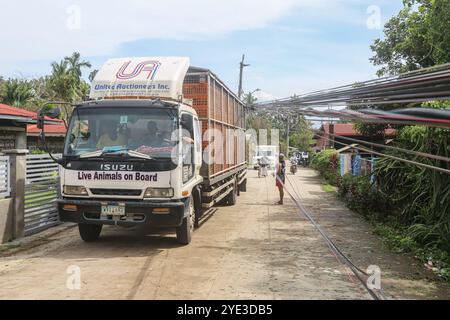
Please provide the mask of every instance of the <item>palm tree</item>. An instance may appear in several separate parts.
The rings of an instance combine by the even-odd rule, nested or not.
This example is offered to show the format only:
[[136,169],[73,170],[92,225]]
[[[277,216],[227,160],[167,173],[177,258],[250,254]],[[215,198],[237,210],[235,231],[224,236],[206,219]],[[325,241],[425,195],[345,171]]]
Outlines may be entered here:
[[68,65],[68,71],[74,78],[76,84],[78,85],[80,82],[82,74],[82,68],[91,68],[91,63],[87,61],[81,60],[81,56],[79,52],[74,52],[71,56],[65,56],[64,60]]
[[0,76],[0,101],[1,101],[4,94],[6,84],[4,83],[7,82],[3,79],[4,78]]
[[32,86],[30,82],[26,80],[10,79],[4,82],[4,92],[2,98],[2,102],[9,105],[17,107],[23,107],[33,100],[34,94]]
[[245,94],[244,95],[243,100],[246,106],[247,107],[251,107],[256,103],[258,99],[254,96],[254,92],[249,92]]
[[62,59],[59,63],[57,62],[53,62],[51,63],[52,71],[52,76],[60,76],[68,73],[68,65],[67,61],[63,60]]
[[80,85],[76,83],[76,80],[73,76],[69,71],[69,66],[67,61],[63,60],[59,62],[54,62],[51,64],[52,68],[52,72],[49,83],[49,86],[52,92],[52,99],[57,100],[68,102],[73,102],[77,97],[77,89]]

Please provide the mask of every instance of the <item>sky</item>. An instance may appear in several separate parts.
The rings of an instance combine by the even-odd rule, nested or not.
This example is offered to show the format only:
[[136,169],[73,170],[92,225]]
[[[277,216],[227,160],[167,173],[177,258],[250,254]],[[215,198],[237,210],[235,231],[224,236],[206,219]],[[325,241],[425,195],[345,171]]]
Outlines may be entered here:
[[[257,94],[260,101],[281,98],[374,78],[377,69],[368,60],[373,54],[369,48],[374,40],[383,36],[382,28],[386,21],[401,9],[403,0],[181,0],[107,0],[14,0],[0,0],[0,76],[26,78],[41,76],[50,73],[50,63],[77,51],[97,69],[109,58],[118,57],[183,56],[190,57],[192,65],[208,68],[217,74],[232,90],[238,91],[239,63],[244,53],[249,67],[245,68],[243,83],[245,92],[261,89]],[[85,71],[86,78],[90,71]]]

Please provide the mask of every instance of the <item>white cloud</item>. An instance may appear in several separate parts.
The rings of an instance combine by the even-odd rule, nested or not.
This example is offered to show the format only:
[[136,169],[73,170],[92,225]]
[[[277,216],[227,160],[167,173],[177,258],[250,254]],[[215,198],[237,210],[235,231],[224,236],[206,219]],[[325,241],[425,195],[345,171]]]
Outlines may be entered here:
[[83,55],[94,56],[110,54],[121,43],[147,38],[184,39],[195,39],[223,34],[238,30],[260,28],[280,18],[302,2],[308,2],[312,0],[265,0],[263,4],[258,0],[241,1],[237,0],[218,1],[204,0],[166,0],[162,1],[128,0],[102,0],[90,1],[86,0],[62,1],[51,0],[29,1],[2,1],[0,15],[0,30],[9,30],[0,34],[1,43],[0,60],[44,59],[57,58],[75,50],[80,51]]
[[262,91],[255,92],[254,96],[258,99],[258,102],[262,102],[276,100],[280,98],[272,94],[261,90]]
[[[8,31],[0,34],[1,43],[0,60],[16,61],[21,60],[57,58],[75,50],[89,56],[107,55],[113,52],[120,44],[140,39],[162,38],[167,39],[196,39],[225,34],[235,31],[265,27],[298,8],[327,16],[335,16],[345,20],[350,6],[356,0],[267,0],[263,1],[255,0],[166,0],[162,1],[152,0],[65,0],[13,1],[1,0],[0,29]],[[296,31],[309,33],[318,31],[299,27]]]

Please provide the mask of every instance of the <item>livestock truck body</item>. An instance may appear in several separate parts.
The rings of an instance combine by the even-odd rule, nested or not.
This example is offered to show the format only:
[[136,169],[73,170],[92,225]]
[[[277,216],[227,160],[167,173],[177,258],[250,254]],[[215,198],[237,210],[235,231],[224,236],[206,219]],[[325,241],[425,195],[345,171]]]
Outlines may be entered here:
[[90,100],[74,107],[70,120],[62,158],[57,160],[60,165],[61,198],[57,201],[60,220],[78,223],[81,238],[86,241],[95,241],[100,235],[103,224],[128,227],[141,226],[175,228],[179,243],[187,244],[191,241],[192,233],[204,211],[218,203],[234,205],[240,191],[245,191],[247,182],[245,157],[244,104],[211,70],[189,66],[189,58],[164,57],[111,59],[98,72],[92,84]]

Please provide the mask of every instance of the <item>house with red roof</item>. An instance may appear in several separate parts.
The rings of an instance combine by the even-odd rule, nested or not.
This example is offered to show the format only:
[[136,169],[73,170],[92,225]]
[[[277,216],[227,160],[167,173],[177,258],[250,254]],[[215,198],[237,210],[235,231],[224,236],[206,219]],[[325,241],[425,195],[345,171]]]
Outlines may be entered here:
[[[393,139],[396,135],[396,131],[393,129],[386,129],[383,137],[368,137],[363,135],[356,130],[355,124],[351,123],[333,123],[334,131],[334,135],[366,141],[384,144],[386,139]],[[328,147],[331,147],[335,149],[339,149],[356,142],[349,141],[338,137],[334,137],[334,141],[333,142],[327,139],[333,139],[333,138],[330,134],[330,124],[325,122],[317,133],[315,137],[317,141],[315,148],[318,151],[322,150]]]
[[[4,104],[0,104],[0,151],[10,149],[28,149],[31,151],[37,149],[43,149],[38,138],[40,131],[37,127],[37,113],[27,110],[10,106]],[[45,131],[48,145],[50,150],[54,152],[61,152],[67,129],[63,121],[58,119],[53,119],[46,117],[45,120]]]

